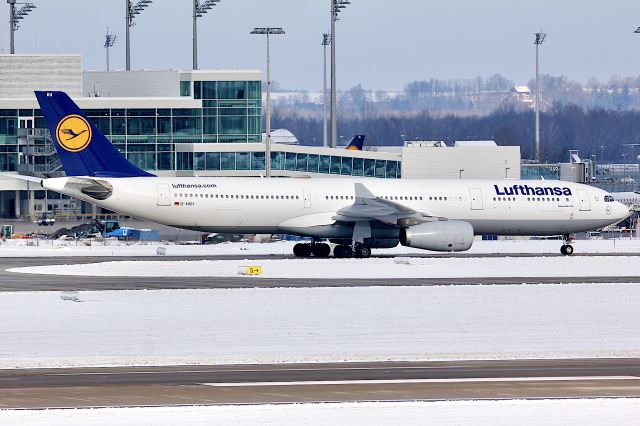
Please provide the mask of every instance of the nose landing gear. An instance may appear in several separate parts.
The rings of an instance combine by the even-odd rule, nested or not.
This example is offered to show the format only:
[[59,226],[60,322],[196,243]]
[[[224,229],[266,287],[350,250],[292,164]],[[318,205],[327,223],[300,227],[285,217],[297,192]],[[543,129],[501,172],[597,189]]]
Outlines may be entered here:
[[564,241],[563,245],[561,247],[560,251],[563,255],[568,256],[572,255],[574,253],[574,249],[571,243],[574,239],[572,235],[564,235],[563,237]]

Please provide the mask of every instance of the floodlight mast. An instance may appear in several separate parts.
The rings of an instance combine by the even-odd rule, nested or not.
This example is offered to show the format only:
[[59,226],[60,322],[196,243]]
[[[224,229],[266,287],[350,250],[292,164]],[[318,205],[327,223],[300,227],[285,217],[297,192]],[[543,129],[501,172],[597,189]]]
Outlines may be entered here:
[[203,3],[199,0],[193,0],[193,59],[192,70],[198,70],[197,49],[197,18],[201,17],[214,7],[216,3],[220,2],[222,0],[205,0]]
[[350,4],[350,0],[331,0],[331,147],[336,149],[337,141],[337,89],[336,85],[337,80],[336,75],[336,24],[340,11]]
[[539,67],[539,46],[547,39],[547,34],[541,32],[535,34],[535,39],[534,43],[536,47],[536,90],[535,113],[535,159],[537,163],[540,163],[541,158],[540,157],[541,153],[540,148],[540,119],[539,115],[540,111],[540,90]]
[[323,79],[323,147],[328,147],[328,131],[327,126],[328,122],[327,111],[327,64],[327,46],[331,44],[331,35],[327,33],[323,34],[323,39],[322,43],[324,52]]
[[270,99],[270,89],[271,85],[270,74],[270,35],[276,35],[285,34],[285,32],[282,28],[276,27],[257,27],[249,34],[258,35],[266,35],[267,45],[267,77],[266,122],[265,161],[265,174],[267,178],[271,177],[271,128]]
[[153,2],[153,0],[140,0],[134,5],[132,4],[132,0],[125,0],[126,12],[125,20],[126,34],[126,70],[129,71],[130,69],[130,28],[135,25],[134,20],[135,16],[139,14]]
[[[15,54],[15,33],[19,28],[19,21],[24,19],[36,6],[32,3],[19,3],[14,0],[7,0],[9,7],[10,16],[9,20],[10,38],[10,53]],[[16,4],[25,5],[16,11]]]
[[114,46],[117,36],[109,32],[109,27],[107,27],[107,31],[106,33],[104,46],[103,46],[106,50],[106,70],[110,72],[110,64],[109,49]]

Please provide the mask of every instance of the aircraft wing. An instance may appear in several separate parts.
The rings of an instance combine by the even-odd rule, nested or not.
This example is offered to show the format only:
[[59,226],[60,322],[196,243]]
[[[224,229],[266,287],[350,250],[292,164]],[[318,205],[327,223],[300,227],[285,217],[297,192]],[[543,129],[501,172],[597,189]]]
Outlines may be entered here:
[[337,221],[346,222],[359,222],[376,220],[392,226],[408,226],[440,219],[439,216],[431,212],[418,211],[398,203],[378,197],[372,193],[363,183],[355,183],[355,202],[351,205],[338,210],[333,219]]

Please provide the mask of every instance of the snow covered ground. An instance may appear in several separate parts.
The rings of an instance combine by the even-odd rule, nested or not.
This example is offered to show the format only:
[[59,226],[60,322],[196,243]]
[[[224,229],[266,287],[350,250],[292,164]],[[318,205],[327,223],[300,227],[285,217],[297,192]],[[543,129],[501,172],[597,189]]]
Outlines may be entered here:
[[569,285],[472,286],[263,289],[120,291],[80,292],[80,303],[62,300],[57,292],[0,293],[0,368],[77,366],[247,363],[402,360],[546,358],[563,357],[639,357],[640,350],[640,286],[632,284],[573,284]]
[[303,279],[324,278],[328,279],[353,278],[447,278],[518,277],[547,277],[640,276],[640,263],[638,257],[624,256],[612,256],[538,257],[449,257],[415,258],[404,257],[360,259],[314,259],[242,260],[136,261],[117,261],[86,264],[68,264],[26,267],[7,269],[11,273],[93,276],[165,277],[235,277],[248,266],[261,266],[263,278],[298,278]]
[[[244,254],[248,256],[271,254],[291,254],[294,242],[260,243],[226,243],[214,245],[185,245],[158,243],[127,243],[115,241],[99,242],[81,241],[77,243],[73,241],[40,241],[40,246],[27,246],[30,240],[8,240],[0,243],[0,257],[77,256],[156,256],[157,247],[166,247],[168,256],[201,256],[205,255]],[[562,241],[556,240],[511,240],[489,241],[476,240],[468,253],[486,254],[499,253],[558,253]],[[576,253],[640,253],[640,239],[614,239],[609,240],[583,240],[575,242]],[[397,255],[433,253],[427,251],[399,246],[393,249],[374,250],[374,255],[385,254]]]
[[580,400],[523,400],[501,401],[462,401],[383,403],[302,404],[288,405],[181,407],[134,408],[118,408],[24,411],[0,411],[0,423],[10,425],[27,425],[56,426],[143,425],[174,424],[195,426],[202,425],[290,425],[343,425],[358,426],[381,425],[401,425],[406,426],[430,424],[445,425],[508,425],[537,426],[541,424],[552,426],[614,425],[621,426],[640,424],[640,399],[584,399]]

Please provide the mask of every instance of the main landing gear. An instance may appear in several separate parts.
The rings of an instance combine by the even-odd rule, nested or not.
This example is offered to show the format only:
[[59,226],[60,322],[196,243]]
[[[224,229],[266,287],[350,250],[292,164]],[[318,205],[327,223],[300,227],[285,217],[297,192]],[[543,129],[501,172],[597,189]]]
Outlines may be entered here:
[[[329,245],[325,243],[311,242],[313,243],[299,243],[294,245],[293,252],[296,257],[308,257],[312,256],[320,258],[327,258],[331,253],[331,249]],[[335,246],[333,253],[336,258],[349,258],[353,257],[360,258],[369,258],[371,255],[371,249],[367,246],[357,242],[355,245],[341,244]]]
[[363,244],[359,243],[355,243],[353,246],[345,244],[338,245],[334,249],[334,256],[337,258],[349,258],[353,257],[360,258],[369,258],[371,255],[371,249],[367,246]]
[[331,254],[331,249],[329,245],[324,243],[311,242],[313,243],[299,243],[294,245],[293,252],[296,257],[309,257],[312,255],[316,257],[322,258],[327,257]]
[[574,253],[574,249],[571,243],[573,240],[573,236],[571,235],[564,235],[564,242],[562,246],[561,247],[560,251],[563,255],[568,256],[572,255]]

